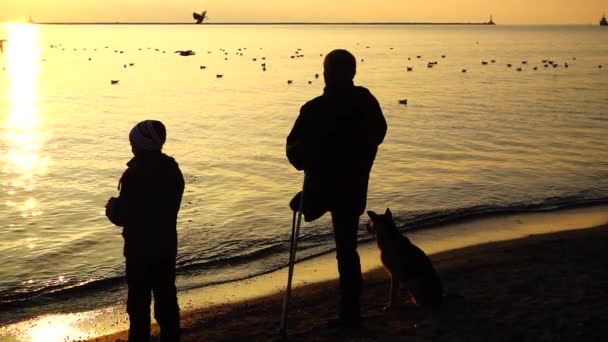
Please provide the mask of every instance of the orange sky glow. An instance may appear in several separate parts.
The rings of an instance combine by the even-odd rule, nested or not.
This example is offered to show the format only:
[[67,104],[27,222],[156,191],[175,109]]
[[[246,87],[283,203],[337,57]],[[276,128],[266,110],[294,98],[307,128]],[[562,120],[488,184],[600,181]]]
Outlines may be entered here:
[[35,21],[43,22],[58,21],[77,21],[190,22],[192,11],[209,10],[210,22],[279,22],[308,21],[323,22],[328,21],[351,22],[432,21],[436,22],[447,21],[476,22],[488,20],[490,14],[494,15],[495,21],[500,24],[596,24],[603,13],[608,11],[608,0],[509,0],[348,0],[267,0],[263,1],[249,0],[86,0],[0,0],[0,22],[25,21],[30,12]]

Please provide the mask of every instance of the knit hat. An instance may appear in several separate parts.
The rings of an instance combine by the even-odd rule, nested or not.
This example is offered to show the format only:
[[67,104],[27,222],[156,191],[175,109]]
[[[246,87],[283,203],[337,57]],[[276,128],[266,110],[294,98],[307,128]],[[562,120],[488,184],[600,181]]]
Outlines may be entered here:
[[145,151],[160,151],[166,140],[166,129],[162,122],[155,120],[144,120],[135,125],[131,130],[129,134],[129,139],[132,146],[138,150]]

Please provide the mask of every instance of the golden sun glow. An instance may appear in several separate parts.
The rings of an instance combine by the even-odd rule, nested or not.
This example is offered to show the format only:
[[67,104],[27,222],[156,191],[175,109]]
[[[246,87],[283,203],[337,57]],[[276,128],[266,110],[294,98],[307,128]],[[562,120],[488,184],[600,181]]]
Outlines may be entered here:
[[[9,79],[9,87],[6,95],[9,105],[8,114],[1,126],[2,130],[2,135],[7,147],[0,155],[0,162],[2,166],[2,172],[7,175],[2,184],[7,194],[14,194],[18,191],[30,191],[35,188],[37,175],[44,174],[48,161],[48,157],[41,154],[43,139],[41,132],[43,122],[40,117],[40,111],[38,105],[38,79],[41,71],[40,50],[40,45],[37,26],[24,24],[12,24],[7,26],[7,38],[8,42],[5,46],[6,62],[6,69]],[[35,200],[29,199],[21,205],[16,206],[24,213],[22,215],[29,216],[34,212],[39,213],[36,209]]]

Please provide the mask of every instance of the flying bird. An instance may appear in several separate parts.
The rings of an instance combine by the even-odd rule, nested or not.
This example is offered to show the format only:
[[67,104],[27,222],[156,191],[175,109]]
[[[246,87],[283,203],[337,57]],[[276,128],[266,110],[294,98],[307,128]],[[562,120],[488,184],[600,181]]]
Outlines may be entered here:
[[193,19],[197,20],[196,21],[196,24],[202,24],[203,22],[206,18],[207,11],[204,11],[200,14],[193,12]]

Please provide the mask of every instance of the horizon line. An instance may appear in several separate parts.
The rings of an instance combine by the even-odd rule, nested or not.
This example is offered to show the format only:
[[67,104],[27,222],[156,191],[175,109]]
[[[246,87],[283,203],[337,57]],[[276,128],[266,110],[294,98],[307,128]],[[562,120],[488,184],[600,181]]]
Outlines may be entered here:
[[335,25],[333,26],[342,25],[481,25],[494,26],[497,24],[492,24],[488,22],[221,22],[197,24],[193,22],[122,22],[119,21],[115,22],[34,22],[30,24],[47,25]]

